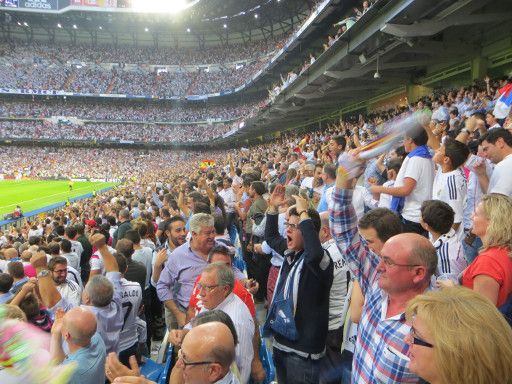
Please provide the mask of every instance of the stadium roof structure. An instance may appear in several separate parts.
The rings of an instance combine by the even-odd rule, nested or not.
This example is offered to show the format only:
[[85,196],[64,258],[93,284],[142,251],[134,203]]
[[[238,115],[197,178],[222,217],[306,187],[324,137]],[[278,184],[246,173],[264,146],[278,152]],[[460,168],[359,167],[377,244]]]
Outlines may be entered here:
[[[292,30],[302,20],[307,17],[314,4],[312,0],[127,0],[0,0],[0,25],[2,37],[6,39],[17,38],[76,43],[84,42],[95,44],[99,43],[162,46],[180,46],[203,47],[203,46],[246,42],[277,37]],[[170,12],[174,8],[166,6],[168,12],[148,12],[157,8],[151,7],[151,1],[169,5],[174,3],[191,6],[178,12]]]
[[400,88],[404,90],[407,85],[421,84],[429,68],[447,68],[461,63],[460,73],[471,71],[471,60],[481,52],[485,44],[491,45],[500,39],[510,38],[512,31],[512,3],[508,0],[442,0],[434,2],[418,0],[391,0],[378,2],[328,50],[318,57],[315,63],[278,95],[273,103],[255,117],[244,122],[244,127],[220,142],[226,143],[259,137],[263,134],[307,125],[320,115],[338,117],[341,109]]

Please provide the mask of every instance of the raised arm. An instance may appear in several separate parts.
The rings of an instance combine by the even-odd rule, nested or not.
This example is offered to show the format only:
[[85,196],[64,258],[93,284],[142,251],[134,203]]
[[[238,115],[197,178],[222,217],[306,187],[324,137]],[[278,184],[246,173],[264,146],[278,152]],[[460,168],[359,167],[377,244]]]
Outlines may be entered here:
[[331,233],[336,242],[339,249],[346,261],[352,273],[360,284],[364,293],[377,276],[376,268],[379,261],[377,256],[369,250],[366,244],[361,241],[358,231],[357,224],[357,217],[352,204],[353,186],[356,181],[344,172],[343,168],[339,167],[337,173],[336,183],[332,202],[329,208]]
[[267,215],[264,238],[268,245],[275,251],[281,255],[283,255],[287,248],[286,239],[279,234],[278,225],[278,207],[285,203],[285,187],[281,185],[277,185],[274,190],[269,200],[269,205],[267,211]]
[[47,257],[45,251],[39,251],[34,254],[30,260],[31,264],[37,270],[39,292],[44,305],[48,308],[53,308],[62,298],[56,287],[49,270],[47,266]]

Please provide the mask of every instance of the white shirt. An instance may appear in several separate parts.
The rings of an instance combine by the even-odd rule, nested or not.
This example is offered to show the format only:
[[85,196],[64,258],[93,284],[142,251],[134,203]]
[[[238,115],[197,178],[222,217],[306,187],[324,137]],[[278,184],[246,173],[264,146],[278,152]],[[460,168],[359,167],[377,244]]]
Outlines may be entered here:
[[333,279],[329,299],[329,321],[328,330],[335,330],[339,328],[343,325],[344,318],[342,318],[344,311],[345,298],[347,294],[350,280],[350,273],[347,265],[340,252],[334,239],[331,239],[322,244],[322,247],[327,250],[333,262],[334,267],[333,274]]
[[121,278],[120,282],[121,286],[121,302],[124,321],[120,335],[119,346],[119,351],[123,351],[129,348],[138,342],[138,336],[136,318],[142,302],[142,290],[139,283],[126,280],[125,278]]
[[495,193],[504,195],[508,196],[512,196],[512,154],[510,154],[501,161],[496,165],[493,172],[489,182],[488,193]]
[[223,189],[218,193],[222,198],[225,204],[226,210],[226,212],[231,213],[235,212],[236,197],[234,192],[232,188],[227,188],[229,189]]
[[440,236],[437,240],[432,242],[433,246],[435,247],[438,258],[438,264],[436,272],[437,277],[443,276],[450,277],[457,281],[459,276],[464,270],[468,264],[461,241],[459,241],[455,231],[452,227],[449,232]]
[[62,253],[61,256],[66,258],[69,265],[78,271],[80,271],[80,259],[78,255],[74,252],[69,252],[71,253]]
[[[103,259],[99,251],[95,251],[92,255],[89,262],[90,264],[90,271],[99,270],[101,275],[105,275],[105,272]],[[108,249],[111,254],[113,254],[117,251],[115,249],[107,245]]]
[[73,281],[67,278],[66,281],[60,285],[56,285],[56,287],[62,298],[63,298],[73,306],[79,306],[81,302],[81,297],[82,291],[78,284]]
[[464,206],[466,202],[467,188],[467,184],[465,176],[461,168],[448,172],[443,173],[439,167],[435,176],[432,193],[432,199],[440,200],[450,205],[455,212],[454,223],[461,223],[463,219]]
[[69,265],[67,267],[67,279],[74,282],[79,286],[81,291],[83,291],[83,285],[80,273],[74,268]]
[[84,250],[83,251],[83,247],[81,243],[75,240],[70,240],[71,244],[71,248],[72,252],[76,253],[76,255],[80,258]]
[[416,184],[412,191],[405,199],[402,215],[405,219],[419,224],[421,215],[420,211],[421,205],[425,200],[430,200],[432,195],[432,188],[434,177],[434,164],[431,159],[424,158],[417,156],[412,157],[406,157],[397,176],[394,186],[397,187],[403,187],[405,178],[411,178],[415,180]]
[[305,177],[302,181],[300,187],[302,189],[312,189],[313,187],[313,185],[314,177],[310,177]]
[[[480,185],[479,178],[471,167],[468,167],[470,170],[468,181],[467,194],[466,203],[464,209],[464,217],[463,219],[464,229],[470,229],[473,225],[472,220],[472,216],[475,210],[483,195],[484,194]],[[486,173],[489,179],[492,175],[493,170],[494,166],[490,161],[486,159],[485,161],[486,169]]]
[[150,248],[146,247],[142,247],[141,249],[135,250],[132,256],[132,260],[136,261],[142,264],[146,267],[146,277],[144,290],[145,289],[149,288],[150,279],[152,272],[152,266],[153,252]]
[[[247,307],[239,297],[232,293],[229,294],[223,302],[218,305],[215,309],[221,310],[228,314],[233,322],[237,333],[239,342],[236,348],[236,362],[241,375],[241,382],[245,383],[249,382],[252,361],[254,352],[252,342],[255,328],[253,319]],[[209,310],[202,308],[200,312],[201,313]]]

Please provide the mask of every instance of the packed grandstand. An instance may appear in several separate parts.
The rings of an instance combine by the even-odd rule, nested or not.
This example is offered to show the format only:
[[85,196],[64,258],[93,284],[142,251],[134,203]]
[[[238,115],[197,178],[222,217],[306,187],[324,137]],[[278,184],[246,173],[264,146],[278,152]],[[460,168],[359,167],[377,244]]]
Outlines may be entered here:
[[[418,0],[314,0],[177,0],[171,13],[148,13],[152,5],[164,7],[167,2],[145,0],[143,12],[137,0],[1,0],[0,11],[0,213],[7,213],[0,223],[0,383],[302,383],[471,383],[512,383],[512,43],[512,4],[508,1],[444,1],[437,4]],[[28,211],[24,205],[46,196],[25,197],[23,187],[63,182],[62,202]],[[71,195],[77,182],[111,183],[105,189]]]

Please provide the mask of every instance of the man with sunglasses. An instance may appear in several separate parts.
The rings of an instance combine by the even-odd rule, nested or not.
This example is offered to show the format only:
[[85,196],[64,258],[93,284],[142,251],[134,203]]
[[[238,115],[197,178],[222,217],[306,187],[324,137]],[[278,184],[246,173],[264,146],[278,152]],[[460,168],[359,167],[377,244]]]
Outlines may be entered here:
[[330,208],[330,223],[332,233],[342,254],[344,254],[349,267],[359,284],[365,297],[354,354],[352,374],[352,383],[412,383],[421,380],[407,369],[409,345],[403,340],[410,331],[410,326],[406,324],[404,312],[408,301],[429,289],[431,277],[437,267],[437,257],[434,247],[425,237],[414,233],[406,233],[395,235],[387,240],[380,251],[380,257],[370,248],[367,242],[363,241],[358,231],[357,220],[352,204],[353,187],[355,183],[342,169],[338,169],[335,190],[333,194],[333,202]]

